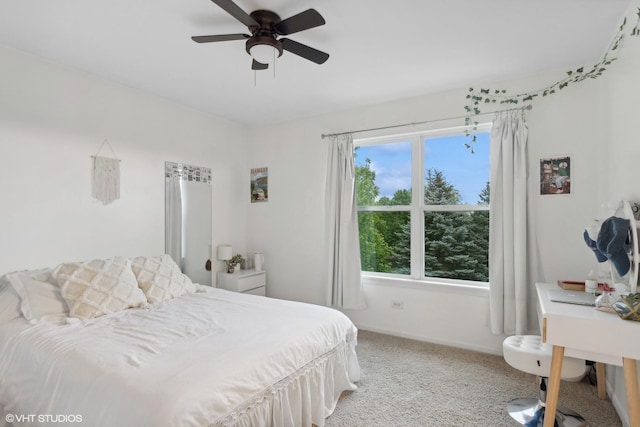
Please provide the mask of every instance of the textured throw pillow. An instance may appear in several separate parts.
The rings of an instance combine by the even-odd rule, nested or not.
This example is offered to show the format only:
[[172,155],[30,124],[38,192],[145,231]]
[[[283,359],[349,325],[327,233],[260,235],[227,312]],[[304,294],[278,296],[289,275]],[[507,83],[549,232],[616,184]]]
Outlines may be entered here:
[[182,273],[179,267],[169,255],[166,254],[161,256],[147,257],[137,257],[132,260],[132,269],[140,287],[146,296],[149,303],[153,303],[174,298],[184,294],[197,292],[197,288],[190,278]]
[[115,257],[104,260],[94,260],[85,262],[65,263],[58,266],[52,274],[59,283],[63,297],[68,304],[71,316],[83,319],[89,319],[112,313],[129,308],[142,307],[147,304],[145,296],[139,288],[131,267],[130,261],[122,257]]
[[19,308],[23,317],[29,321],[50,315],[62,315],[67,316],[69,312],[68,308],[57,282],[51,275],[52,269],[39,269],[41,270],[20,271],[7,274],[7,279],[20,300]]
[[0,324],[8,322],[22,316],[20,309],[20,299],[13,287],[11,285],[6,275],[0,277]]

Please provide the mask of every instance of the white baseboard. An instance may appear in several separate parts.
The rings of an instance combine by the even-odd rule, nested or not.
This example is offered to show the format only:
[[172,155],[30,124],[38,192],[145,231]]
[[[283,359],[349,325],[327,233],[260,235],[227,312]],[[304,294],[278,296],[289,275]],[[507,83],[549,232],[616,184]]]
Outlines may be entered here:
[[451,340],[447,340],[437,339],[430,337],[414,335],[415,334],[409,334],[399,331],[384,329],[356,323],[356,327],[363,330],[410,339],[427,342],[475,351],[502,356],[502,348],[498,349],[493,347],[489,347],[470,345],[467,343]]

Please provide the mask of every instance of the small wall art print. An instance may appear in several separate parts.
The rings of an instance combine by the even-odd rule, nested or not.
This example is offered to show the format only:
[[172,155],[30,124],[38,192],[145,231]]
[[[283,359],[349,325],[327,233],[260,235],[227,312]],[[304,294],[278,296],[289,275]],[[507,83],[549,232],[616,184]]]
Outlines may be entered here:
[[562,157],[548,158],[540,160],[540,195],[567,195],[571,194],[571,163],[570,156],[564,156]]
[[268,167],[263,167],[261,168],[255,168],[251,169],[250,180],[251,203],[268,202]]

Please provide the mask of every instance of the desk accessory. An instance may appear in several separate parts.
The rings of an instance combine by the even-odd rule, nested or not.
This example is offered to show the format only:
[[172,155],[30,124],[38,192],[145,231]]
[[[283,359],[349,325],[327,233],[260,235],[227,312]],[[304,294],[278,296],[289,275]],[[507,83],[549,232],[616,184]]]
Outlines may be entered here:
[[577,292],[561,290],[555,290],[551,289],[547,291],[549,300],[555,302],[591,306],[595,306],[596,295],[583,292]]
[[619,297],[621,298],[612,305],[612,306],[615,311],[622,319],[627,320],[640,321],[640,293],[632,293],[634,294],[623,295]]
[[585,282],[583,281],[558,280],[557,283],[559,287],[565,290],[584,291],[585,291]]

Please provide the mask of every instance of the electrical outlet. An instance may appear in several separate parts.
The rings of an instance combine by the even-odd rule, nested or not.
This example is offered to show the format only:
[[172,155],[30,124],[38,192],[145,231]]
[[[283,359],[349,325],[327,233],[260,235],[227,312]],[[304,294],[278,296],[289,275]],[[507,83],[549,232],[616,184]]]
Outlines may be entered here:
[[392,303],[392,308],[395,309],[402,309],[404,308],[404,304],[403,301],[399,300],[393,300]]

